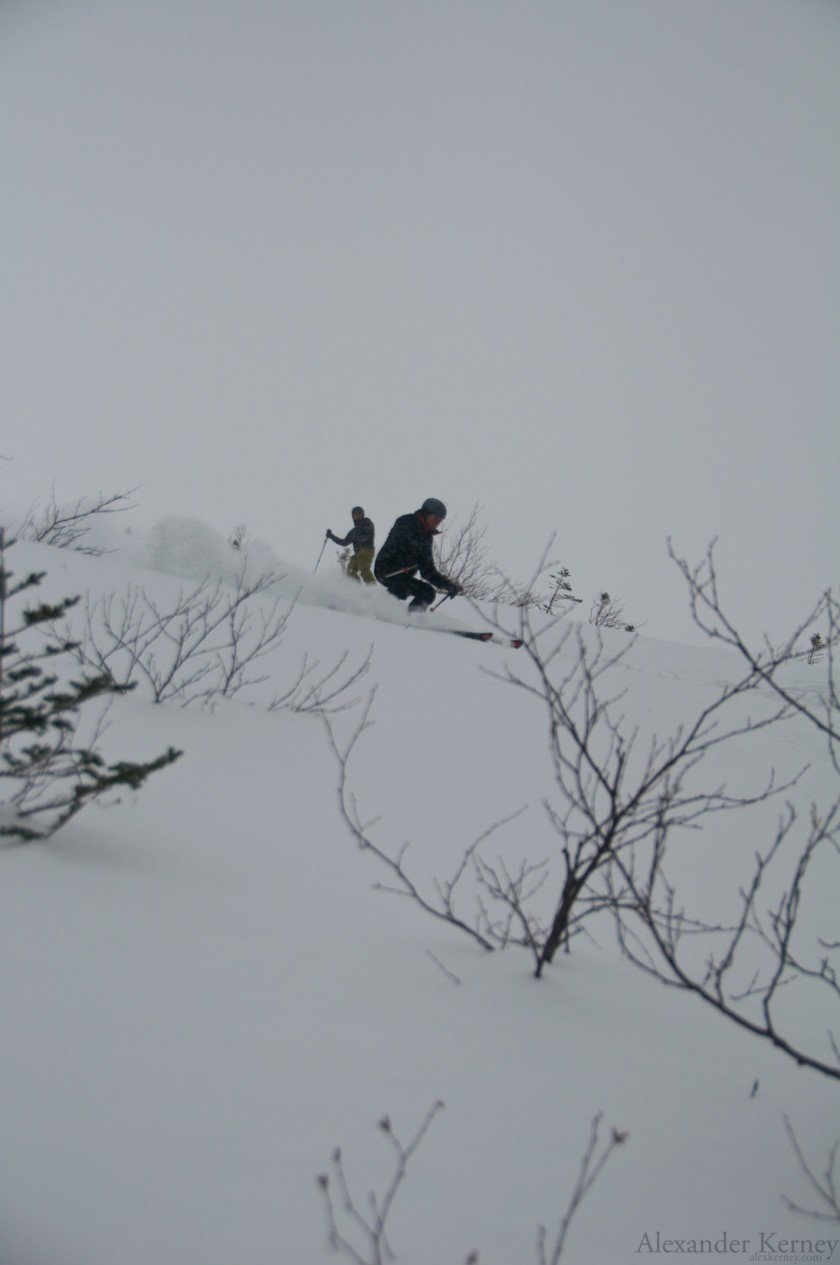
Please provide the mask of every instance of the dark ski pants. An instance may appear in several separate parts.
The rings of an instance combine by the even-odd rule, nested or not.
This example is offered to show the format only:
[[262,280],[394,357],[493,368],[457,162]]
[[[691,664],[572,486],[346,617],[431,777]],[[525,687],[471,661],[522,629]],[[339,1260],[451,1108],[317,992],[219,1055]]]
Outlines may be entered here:
[[408,575],[396,575],[383,582],[389,593],[399,600],[404,600],[409,597],[413,599],[409,606],[408,610],[426,610],[435,598],[436,591],[431,585],[414,576]]

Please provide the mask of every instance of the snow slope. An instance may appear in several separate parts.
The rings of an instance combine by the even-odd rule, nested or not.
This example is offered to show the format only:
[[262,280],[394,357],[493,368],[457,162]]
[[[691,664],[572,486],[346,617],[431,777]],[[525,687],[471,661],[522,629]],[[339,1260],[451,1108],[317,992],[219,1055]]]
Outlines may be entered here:
[[[386,1113],[405,1142],[437,1099],[446,1103],[418,1148],[389,1220],[389,1241],[401,1265],[461,1262],[477,1248],[481,1265],[535,1263],[537,1228],[555,1234],[573,1188],[594,1115],[628,1134],[572,1223],[564,1258],[582,1265],[627,1265],[648,1255],[656,1238],[716,1240],[718,1248],[694,1259],[720,1259],[736,1238],[758,1254],[763,1237],[839,1239],[840,1228],[788,1211],[781,1196],[812,1201],[784,1129],[784,1114],[818,1169],[840,1131],[836,1083],[801,1068],[687,997],[663,988],[622,962],[606,925],[536,982],[524,952],[486,953],[406,900],[374,889],[388,877],[352,840],[336,808],[337,767],[321,718],[266,707],[309,659],[372,664],[352,694],[376,697],[349,771],[353,794],[382,847],[411,841],[410,860],[422,881],[447,877],[476,835],[525,804],[526,812],[491,838],[490,856],[543,858],[557,849],[540,803],[553,788],[545,719],[537,702],[492,674],[525,664],[510,651],[411,630],[390,597],[351,586],[325,561],[316,578],[292,573],[259,544],[250,546],[249,566],[286,572],[264,600],[296,601],[280,648],[261,664],[269,679],[211,708],[156,706],[139,690],[111,706],[104,742],[107,755],[148,759],[172,743],[185,754],[136,796],[86,810],[50,842],[0,852],[3,1041],[0,1047],[0,1264],[7,1265],[322,1265],[333,1260],[317,1176],[338,1144],[358,1204],[387,1187],[394,1160],[378,1121]],[[21,542],[8,559],[13,570],[46,569],[45,596],[120,594],[140,584],[162,604],[204,577],[230,578],[242,561],[210,528],[173,519],[148,532],[102,538],[114,551],[95,558]],[[670,733],[736,669],[726,652],[638,639],[617,671],[628,717],[646,733]],[[765,806],[747,819],[719,821],[693,837],[681,856],[680,876],[692,898],[726,910],[755,850],[771,835],[779,809]],[[741,747],[729,774],[754,787],[773,764],[781,773],[811,765],[796,792],[798,804],[836,796],[836,777],[811,726],[799,720]],[[835,924],[836,892],[826,888],[808,915]],[[332,718],[338,742],[358,724],[358,706]],[[797,689],[817,689],[815,671],[798,663],[789,669]],[[803,1013],[802,1032],[829,1026],[829,1015]],[[448,619],[477,626],[480,617],[462,604]]]

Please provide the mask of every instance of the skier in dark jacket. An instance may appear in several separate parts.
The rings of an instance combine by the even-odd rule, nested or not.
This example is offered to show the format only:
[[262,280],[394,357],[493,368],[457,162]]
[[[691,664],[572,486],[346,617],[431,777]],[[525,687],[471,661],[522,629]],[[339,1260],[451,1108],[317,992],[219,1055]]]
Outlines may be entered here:
[[373,522],[365,516],[364,508],[356,505],[351,512],[354,526],[345,538],[341,539],[334,535],[329,528],[326,533],[327,538],[342,547],[353,546],[353,554],[347,563],[345,573],[350,577],[371,584],[377,583],[370,569],[374,556],[374,541],[375,531]]
[[[453,597],[460,592],[460,585],[438,572],[434,563],[432,545],[434,537],[447,512],[444,504],[435,498],[428,498],[416,512],[398,517],[376,559],[374,570],[375,577],[398,600],[412,598],[408,610],[415,612],[426,611],[434,598],[436,588]],[[417,579],[418,570],[423,579]]]

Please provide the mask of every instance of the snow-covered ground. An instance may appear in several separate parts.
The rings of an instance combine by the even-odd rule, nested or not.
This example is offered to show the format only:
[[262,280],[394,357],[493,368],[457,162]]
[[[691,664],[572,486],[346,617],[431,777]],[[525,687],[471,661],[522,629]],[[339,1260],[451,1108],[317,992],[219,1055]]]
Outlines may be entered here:
[[[248,566],[287,574],[260,601],[296,601],[279,647],[259,664],[269,679],[209,708],[155,705],[141,689],[111,705],[103,746],[111,757],[148,759],[173,744],[185,754],[137,795],[87,809],[49,842],[1,851],[0,1264],[7,1265],[322,1265],[333,1260],[318,1177],[340,1144],[347,1179],[362,1209],[371,1190],[383,1194],[393,1173],[393,1149],[378,1122],[385,1114],[406,1143],[437,1099],[444,1103],[415,1153],[389,1218],[389,1240],[400,1265],[459,1265],[476,1249],[480,1265],[536,1264],[538,1226],[553,1240],[571,1195],[595,1114],[602,1111],[601,1141],[615,1128],[628,1133],[573,1220],[563,1257],[582,1265],[615,1265],[683,1251],[699,1259],[756,1259],[785,1240],[837,1241],[840,1227],[789,1211],[782,1197],[814,1203],[784,1127],[787,1115],[806,1155],[820,1172],[840,1131],[836,1081],[802,1068],[687,995],[664,988],[622,960],[606,921],[537,981],[524,951],[488,953],[408,900],[375,889],[389,876],[352,838],[338,811],[336,759],[319,716],[267,708],[307,661],[371,666],[349,693],[361,702],[331,720],[338,743],[347,740],[374,685],[370,724],[354,750],[348,777],[362,817],[384,849],[404,844],[420,882],[449,877],[468,844],[497,820],[529,807],[487,842],[489,858],[556,857],[558,845],[541,804],[554,788],[545,717],[537,700],[499,679],[508,665],[527,674],[524,654],[414,630],[388,595],[350,586],[326,556],[315,577],[293,574],[263,546],[253,544]],[[172,519],[150,532],[107,531],[101,558],[19,542],[7,560],[15,573],[46,569],[43,596],[123,594],[135,584],[163,605],[207,576],[228,581],[242,560],[209,526]],[[615,670],[629,724],[665,737],[698,711],[737,667],[727,651],[641,639]],[[762,805],[753,813],[716,819],[686,840],[677,862],[686,901],[725,918],[758,848],[770,842],[780,805]],[[838,789],[822,740],[805,718],[742,743],[716,770],[753,792],[773,766],[782,777],[811,764],[794,794],[803,817],[811,799],[832,802]],[[836,890],[826,885],[803,915],[836,925]],[[800,662],[788,668],[791,688],[814,692],[824,676]],[[806,1042],[832,1024],[830,1014],[804,1012],[797,1022]],[[455,602],[434,619],[478,627],[479,613]],[[822,1247],[817,1259],[840,1259],[840,1248]]]

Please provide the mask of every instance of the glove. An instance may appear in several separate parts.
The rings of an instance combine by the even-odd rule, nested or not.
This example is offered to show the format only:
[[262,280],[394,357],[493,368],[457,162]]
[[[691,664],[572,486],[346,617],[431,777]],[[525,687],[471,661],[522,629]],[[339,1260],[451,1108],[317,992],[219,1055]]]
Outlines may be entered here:
[[333,533],[332,533],[331,529],[327,529],[326,533],[325,534],[327,539],[332,540],[334,539]]
[[460,585],[453,580],[448,580],[446,590],[449,597],[453,598],[462,592]]

